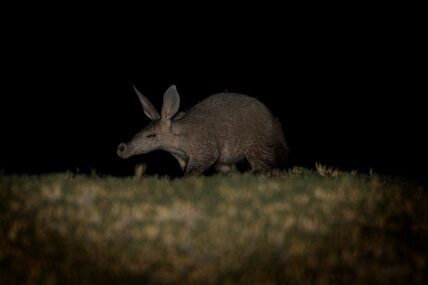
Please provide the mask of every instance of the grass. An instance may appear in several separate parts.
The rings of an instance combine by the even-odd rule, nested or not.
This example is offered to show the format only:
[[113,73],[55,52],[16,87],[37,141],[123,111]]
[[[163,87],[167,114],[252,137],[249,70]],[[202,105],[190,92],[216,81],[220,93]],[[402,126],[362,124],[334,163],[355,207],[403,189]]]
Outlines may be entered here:
[[110,177],[91,177],[67,173],[36,176],[0,175],[0,284],[426,284],[428,267],[428,194],[421,186],[394,178],[343,172],[317,165],[317,171],[296,168],[286,172],[277,172],[265,175],[238,174],[191,177],[171,180],[163,177],[120,178]]

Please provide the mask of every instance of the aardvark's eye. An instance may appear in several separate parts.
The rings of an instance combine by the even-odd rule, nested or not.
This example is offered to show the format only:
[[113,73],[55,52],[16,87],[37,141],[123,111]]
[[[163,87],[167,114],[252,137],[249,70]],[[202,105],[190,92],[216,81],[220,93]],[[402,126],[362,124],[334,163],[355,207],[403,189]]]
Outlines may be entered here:
[[148,138],[152,138],[156,137],[156,134],[150,134],[146,136]]

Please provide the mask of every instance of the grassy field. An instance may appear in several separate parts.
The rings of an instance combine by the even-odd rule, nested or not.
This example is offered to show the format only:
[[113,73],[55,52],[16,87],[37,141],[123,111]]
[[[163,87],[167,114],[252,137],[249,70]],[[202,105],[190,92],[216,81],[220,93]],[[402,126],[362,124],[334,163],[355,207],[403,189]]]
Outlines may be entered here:
[[401,179],[341,172],[319,166],[317,172],[299,168],[267,175],[235,174],[170,179],[161,177],[122,178],[112,177],[91,177],[69,173],[34,176],[0,175],[0,284],[427,284],[428,258],[428,192],[420,186]]

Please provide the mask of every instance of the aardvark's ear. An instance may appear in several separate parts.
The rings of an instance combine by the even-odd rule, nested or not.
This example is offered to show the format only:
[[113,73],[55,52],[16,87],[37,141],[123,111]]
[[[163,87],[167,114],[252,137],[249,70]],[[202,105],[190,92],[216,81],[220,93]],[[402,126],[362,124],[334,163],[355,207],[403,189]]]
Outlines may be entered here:
[[159,120],[160,118],[160,116],[158,112],[154,107],[152,103],[141,93],[137,90],[135,86],[133,84],[133,88],[137,95],[143,107],[144,112],[148,118],[152,120],[153,121]]
[[171,85],[166,91],[163,98],[163,104],[161,113],[162,117],[162,119],[167,120],[171,120],[174,115],[178,112],[180,102],[180,98],[175,85]]

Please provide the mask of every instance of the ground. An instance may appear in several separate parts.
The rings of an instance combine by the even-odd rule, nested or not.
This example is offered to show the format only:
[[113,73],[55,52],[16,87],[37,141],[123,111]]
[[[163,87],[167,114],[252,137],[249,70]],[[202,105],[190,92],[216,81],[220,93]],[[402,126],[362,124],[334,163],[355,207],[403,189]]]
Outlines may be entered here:
[[2,284],[423,284],[427,282],[428,260],[427,252],[428,232],[428,192],[420,185],[402,178],[383,177],[379,175],[342,172],[318,165],[315,171],[298,168],[285,172],[275,172],[265,175],[234,173],[171,179],[167,177],[142,176],[124,178],[77,175],[70,173],[49,174],[37,176],[15,175],[0,175],[0,278]]

